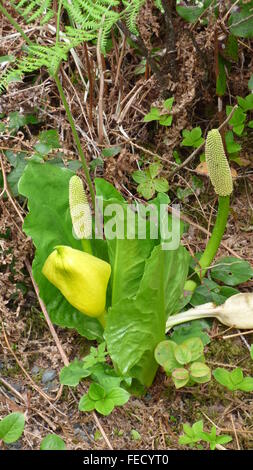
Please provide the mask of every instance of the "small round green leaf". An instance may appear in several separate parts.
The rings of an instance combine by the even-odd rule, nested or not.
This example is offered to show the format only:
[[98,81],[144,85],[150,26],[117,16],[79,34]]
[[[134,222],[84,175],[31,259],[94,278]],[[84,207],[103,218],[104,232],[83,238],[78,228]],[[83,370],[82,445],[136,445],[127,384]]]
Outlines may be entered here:
[[193,380],[198,383],[205,383],[211,380],[211,371],[209,367],[205,364],[201,362],[194,362],[190,367],[190,375]]
[[204,349],[204,346],[200,338],[197,337],[193,338],[190,338],[183,343],[191,353],[191,361],[195,361],[200,358],[200,357],[203,353]]
[[170,372],[174,369],[180,365],[176,360],[175,357],[174,352],[177,345],[172,341],[165,340],[165,341],[160,342],[157,346],[155,350],[155,359],[159,365],[160,365],[164,368],[166,372]]
[[192,358],[191,350],[187,347],[186,343],[182,343],[184,344],[179,345],[175,348],[175,352],[174,352],[176,360],[181,364],[183,365],[188,363],[191,362]]
[[172,373],[172,378],[175,385],[177,389],[178,389],[186,385],[188,382],[190,378],[189,371],[183,368],[177,368],[179,369],[175,369]]

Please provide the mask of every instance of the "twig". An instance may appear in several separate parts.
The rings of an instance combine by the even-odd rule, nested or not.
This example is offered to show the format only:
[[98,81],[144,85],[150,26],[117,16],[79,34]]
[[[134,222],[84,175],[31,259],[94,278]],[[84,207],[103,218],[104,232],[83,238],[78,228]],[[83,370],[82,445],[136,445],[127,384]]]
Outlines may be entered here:
[[92,114],[93,108],[93,79],[89,57],[88,48],[86,42],[84,42],[84,51],[87,68],[87,71],[89,83],[89,125],[92,126]]
[[224,23],[228,17],[234,7],[238,4],[240,0],[236,0],[234,3],[233,2],[231,6],[228,10],[225,15],[222,19],[221,21]]
[[[224,340],[236,337],[241,336],[242,334],[240,331],[239,333],[223,336],[222,335],[222,339],[226,339]],[[253,330],[248,330],[250,331],[243,332],[243,335],[244,335],[252,334],[253,332]]]
[[98,144],[102,144],[104,139],[103,124],[103,105],[104,83],[104,74],[102,60],[100,47],[102,32],[102,26],[99,31],[97,43],[97,57],[99,74],[100,80],[99,92],[98,111],[99,109],[98,118]]
[[[180,219],[191,225],[195,227],[201,231],[205,234],[209,236],[212,234],[206,229],[190,219],[189,217],[185,215],[180,213]],[[237,254],[234,250],[227,246],[228,245],[224,242],[221,242],[221,245],[230,253],[234,256],[239,259],[242,259],[240,255]],[[171,214],[172,212],[172,208],[168,207],[168,210]],[[177,213],[174,214],[177,216]]]
[[251,19],[252,17],[253,19],[253,14],[250,15],[246,18],[241,19],[241,20],[236,23],[231,24],[229,27],[229,28],[237,26]]
[[[191,161],[192,161],[195,156],[204,148],[205,142],[192,152],[190,156],[186,158],[186,159],[183,163],[179,165],[174,169],[171,172],[169,176],[170,177],[171,177],[176,173],[182,169],[184,167]],[[220,130],[229,122],[237,108],[238,108],[238,105],[235,105],[226,119],[218,128],[218,130]]]
[[40,305],[42,311],[48,326],[51,334],[55,342],[61,356],[64,364],[65,366],[69,365],[69,362],[67,357],[62,347],[56,332],[49,317],[48,313],[44,304],[42,300],[39,295],[39,290],[32,273],[32,269],[30,263],[26,260],[25,259],[25,264],[28,272],[30,276],[34,289]]
[[230,416],[233,429],[237,445],[238,450],[242,450],[240,448],[240,446],[236,430],[232,414]]
[[54,398],[51,397],[47,395],[44,391],[40,389],[27,372],[24,368],[22,364],[19,360],[13,349],[10,345],[8,338],[6,334],[5,329],[3,322],[1,322],[2,329],[5,341],[8,349],[11,353],[15,359],[18,365],[33,387],[45,400],[49,402],[51,406],[52,406],[61,414],[65,416],[61,411],[52,404],[52,401],[56,401],[58,399],[58,395]]

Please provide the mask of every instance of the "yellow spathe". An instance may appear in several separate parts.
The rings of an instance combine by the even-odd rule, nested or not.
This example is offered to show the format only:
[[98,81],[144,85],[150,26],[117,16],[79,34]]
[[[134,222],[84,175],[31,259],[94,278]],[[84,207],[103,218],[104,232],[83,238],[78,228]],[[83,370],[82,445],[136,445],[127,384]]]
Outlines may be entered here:
[[[81,312],[92,317],[99,317],[104,314],[106,303],[106,293],[111,271],[111,266],[106,262],[88,253],[77,250],[67,246],[57,246],[47,259],[43,267],[42,272],[45,276],[54,286],[58,288],[71,305]],[[103,323],[102,317],[100,320]]]

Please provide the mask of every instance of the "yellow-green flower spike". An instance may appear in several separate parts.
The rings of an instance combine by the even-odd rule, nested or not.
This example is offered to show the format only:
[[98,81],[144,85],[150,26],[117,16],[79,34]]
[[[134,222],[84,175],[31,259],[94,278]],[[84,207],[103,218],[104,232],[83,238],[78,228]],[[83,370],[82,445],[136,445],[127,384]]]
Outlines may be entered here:
[[82,179],[75,175],[71,177],[69,184],[69,200],[70,212],[73,226],[76,236],[80,239],[87,239],[91,238],[92,232],[92,217],[90,208],[84,189]]
[[211,181],[214,187],[216,193],[220,196],[227,196],[231,194],[233,190],[233,185],[231,172],[229,164],[227,160],[223,145],[222,139],[218,129],[214,129],[209,131],[207,136],[205,148],[205,153],[208,171]]

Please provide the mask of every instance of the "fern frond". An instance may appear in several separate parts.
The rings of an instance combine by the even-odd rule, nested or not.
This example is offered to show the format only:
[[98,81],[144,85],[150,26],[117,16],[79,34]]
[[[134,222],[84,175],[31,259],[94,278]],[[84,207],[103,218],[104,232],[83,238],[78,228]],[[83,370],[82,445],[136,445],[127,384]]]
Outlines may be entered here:
[[53,17],[55,13],[52,6],[53,0],[22,0],[18,1],[16,0],[12,0],[11,3],[14,8],[18,11],[20,15],[24,17],[24,18],[27,23],[31,23],[35,21],[40,17],[40,23],[41,25],[45,24]]
[[96,36],[100,29],[102,29],[100,49],[104,50],[107,38],[113,26],[117,22],[120,17],[120,14],[111,8],[119,5],[119,0],[72,0],[70,4],[67,0],[63,0],[63,4],[70,17],[81,30],[84,31],[96,32]]
[[164,12],[163,6],[161,0],[155,0],[155,4],[158,9],[162,12]]
[[12,81],[21,79],[25,73],[30,73],[35,71],[39,69],[43,66],[47,68],[51,76],[55,75],[60,64],[62,60],[67,60],[67,55],[69,50],[77,44],[77,40],[74,44],[72,42],[66,43],[60,43],[51,47],[47,46],[42,46],[35,44],[27,48],[27,55],[17,60],[15,64],[15,68],[11,68],[7,70],[0,77],[0,91],[3,91],[8,85]]
[[122,0],[124,5],[126,6],[126,7],[124,11],[124,17],[126,14],[126,20],[127,26],[130,31],[136,35],[140,34],[139,33],[138,30],[136,26],[136,21],[139,14],[139,11],[146,1],[147,0],[131,0],[130,2],[126,0]]

